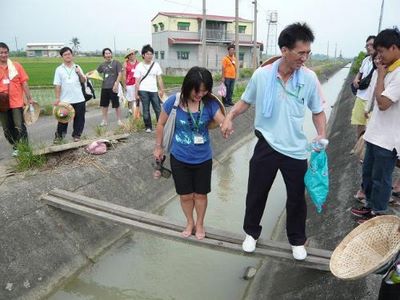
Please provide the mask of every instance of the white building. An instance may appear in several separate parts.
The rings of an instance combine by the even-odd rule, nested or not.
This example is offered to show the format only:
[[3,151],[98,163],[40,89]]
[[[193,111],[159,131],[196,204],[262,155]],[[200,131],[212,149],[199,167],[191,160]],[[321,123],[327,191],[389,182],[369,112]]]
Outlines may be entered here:
[[[155,52],[155,59],[159,62],[163,69],[168,74],[184,74],[189,68],[201,64],[202,42],[202,34],[201,30],[202,26],[203,18],[202,14],[159,12],[152,20],[152,46]],[[207,62],[206,67],[211,70],[218,71],[221,69],[221,63],[222,59],[227,53],[227,45],[234,44],[235,36],[235,18],[228,16],[207,15],[206,20],[206,32]],[[236,55],[239,60],[240,66],[245,68],[252,66],[253,41],[253,21],[241,18],[239,18],[239,53]],[[257,43],[258,47],[256,52],[260,53],[261,43]]]
[[26,45],[26,49],[27,57],[55,57],[59,56],[59,52],[62,47],[64,47],[64,43],[29,43]]

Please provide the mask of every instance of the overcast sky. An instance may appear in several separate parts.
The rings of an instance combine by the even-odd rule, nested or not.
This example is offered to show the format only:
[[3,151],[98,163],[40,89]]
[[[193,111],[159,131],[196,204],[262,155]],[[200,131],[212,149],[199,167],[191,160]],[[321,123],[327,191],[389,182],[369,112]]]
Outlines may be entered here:
[[[140,49],[143,44],[151,42],[151,19],[160,11],[196,13],[202,13],[202,0],[65,0],[2,0],[2,19],[0,40],[6,42],[12,50],[16,49],[15,36],[19,47],[24,49],[27,42],[60,42],[68,44],[72,37],[79,37],[82,50],[94,50],[106,47],[113,48],[113,41],[115,36],[117,49],[122,50],[129,48]],[[330,56],[334,54],[335,43],[339,53],[341,49],[343,54],[348,57],[356,55],[363,48],[365,39],[369,34],[377,34],[381,0],[259,0],[258,19],[258,41],[265,42],[267,37],[267,25],[266,18],[268,10],[278,10],[278,32],[288,24],[297,21],[306,21],[312,28],[316,36],[315,42],[312,48],[313,53],[327,53],[328,40],[330,45]],[[385,0],[382,28],[399,26],[400,0]],[[207,13],[219,15],[235,15],[235,0],[207,0]],[[239,14],[242,18],[253,19],[253,9],[252,0],[239,0]]]

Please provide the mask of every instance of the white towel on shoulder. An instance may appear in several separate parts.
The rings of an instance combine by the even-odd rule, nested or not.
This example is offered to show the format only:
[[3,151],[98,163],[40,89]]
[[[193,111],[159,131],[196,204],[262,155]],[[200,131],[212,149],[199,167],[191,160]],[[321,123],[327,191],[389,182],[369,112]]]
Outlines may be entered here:
[[18,75],[18,72],[13,62],[9,59],[7,61],[8,73],[9,73],[8,77],[9,75],[9,80],[11,80]]

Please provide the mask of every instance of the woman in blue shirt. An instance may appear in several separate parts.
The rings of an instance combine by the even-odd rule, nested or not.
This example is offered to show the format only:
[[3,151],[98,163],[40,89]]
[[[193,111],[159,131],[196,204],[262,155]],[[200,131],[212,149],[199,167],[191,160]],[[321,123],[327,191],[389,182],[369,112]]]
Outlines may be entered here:
[[[176,118],[174,135],[172,140],[170,162],[176,191],[180,198],[181,206],[187,220],[186,228],[182,233],[182,237],[189,237],[194,231],[197,239],[205,238],[204,220],[207,204],[207,195],[211,190],[212,152],[208,128],[211,121],[221,125],[224,118],[219,101],[211,93],[213,85],[212,75],[206,68],[194,67],[188,71],[183,81],[180,95],[173,95],[166,100],[159,118],[156,130],[156,143],[154,151],[155,160],[162,160],[164,153],[162,143],[164,126],[173,107],[176,96],[181,97],[176,112]],[[193,215],[194,209],[196,213],[196,221]]]

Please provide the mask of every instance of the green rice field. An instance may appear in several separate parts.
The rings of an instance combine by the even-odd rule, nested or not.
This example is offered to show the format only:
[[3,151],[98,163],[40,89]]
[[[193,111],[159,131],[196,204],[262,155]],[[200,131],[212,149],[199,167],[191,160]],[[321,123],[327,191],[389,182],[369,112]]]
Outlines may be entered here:
[[[12,60],[16,61],[21,63],[29,76],[29,87],[53,87],[53,82],[54,74],[55,70],[62,62],[61,58],[35,58],[19,57],[17,58],[12,58]],[[84,72],[86,73],[97,68],[104,60],[102,57],[75,57],[74,59],[75,63],[80,65]],[[183,76],[163,76],[164,83],[167,87],[173,85],[180,85],[183,80]],[[115,58],[122,63],[125,59],[122,57]]]

